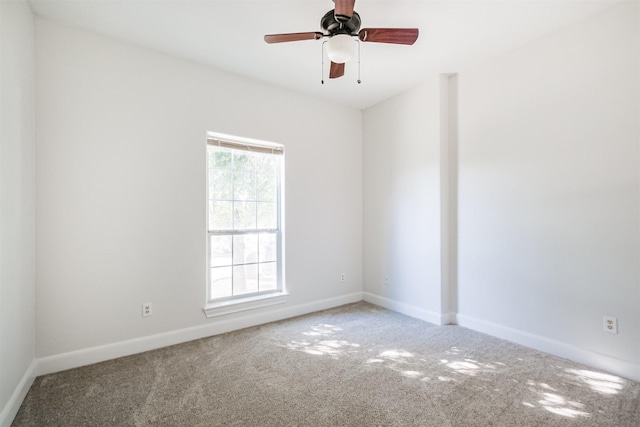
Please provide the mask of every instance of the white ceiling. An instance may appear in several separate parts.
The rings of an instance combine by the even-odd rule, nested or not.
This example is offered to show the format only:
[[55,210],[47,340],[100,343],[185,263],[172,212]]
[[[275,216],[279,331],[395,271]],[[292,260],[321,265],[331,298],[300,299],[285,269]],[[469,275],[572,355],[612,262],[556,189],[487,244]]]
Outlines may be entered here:
[[331,80],[327,79],[328,63],[325,59],[325,85],[321,84],[321,64],[322,41],[303,41],[268,45],[263,40],[263,34],[314,31],[320,31],[320,17],[334,6],[330,0],[28,0],[36,14],[54,21],[100,33],[141,46],[208,65],[215,68],[356,108],[366,108],[440,73],[457,72],[473,64],[517,47],[614,4],[616,0],[539,0],[535,1],[515,0],[492,1],[482,0],[453,1],[356,0],[355,10],[361,15],[362,27],[418,27],[421,35],[413,46],[361,43],[361,85],[357,84],[357,63],[348,63],[344,78]]

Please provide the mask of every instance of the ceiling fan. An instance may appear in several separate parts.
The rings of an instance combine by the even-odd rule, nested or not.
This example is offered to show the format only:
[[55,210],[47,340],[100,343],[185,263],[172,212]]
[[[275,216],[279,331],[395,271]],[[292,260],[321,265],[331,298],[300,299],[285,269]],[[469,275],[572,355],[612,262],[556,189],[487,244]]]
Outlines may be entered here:
[[329,78],[337,78],[344,75],[345,64],[355,56],[354,49],[354,42],[369,42],[412,45],[417,40],[419,32],[418,28],[366,28],[360,29],[361,21],[359,14],[354,11],[355,0],[333,0],[335,4],[335,9],[328,12],[322,17],[320,24],[323,32],[307,32],[264,35],[264,39],[268,44],[307,40],[318,40],[322,38],[330,38],[326,43],[327,55],[331,61]]

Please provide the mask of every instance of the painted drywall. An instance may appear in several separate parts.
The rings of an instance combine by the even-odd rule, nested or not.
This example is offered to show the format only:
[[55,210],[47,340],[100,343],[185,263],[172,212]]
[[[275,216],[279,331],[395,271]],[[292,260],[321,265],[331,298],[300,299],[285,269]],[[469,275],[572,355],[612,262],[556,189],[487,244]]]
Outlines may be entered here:
[[440,239],[440,86],[437,78],[364,111],[363,118],[364,198],[364,290],[369,301],[397,309],[397,303],[415,308],[415,315],[432,321],[441,313]]
[[34,311],[35,271],[35,169],[34,146],[35,142],[34,59],[34,22],[29,6],[23,1],[1,1],[0,6],[0,270],[0,425],[10,423],[28,388],[30,367],[34,359],[35,315]]
[[[458,317],[468,325],[485,325],[488,331],[513,330],[595,355],[602,355],[614,370],[633,376],[633,366],[640,367],[639,204],[639,26],[637,2],[624,2],[587,19],[458,75],[458,141],[459,145],[458,224]],[[603,332],[602,315],[618,317],[619,335]]]
[[[452,76],[441,77],[439,94],[433,81],[364,111],[364,299],[431,321],[447,320],[635,379],[640,380],[640,252],[639,77],[638,2],[623,2],[580,22]],[[603,332],[602,315],[618,317],[619,335]],[[441,235],[436,231],[438,210],[446,217],[440,217]],[[385,287],[384,276],[391,278]]]
[[[37,357],[47,357],[175,331],[242,319],[246,312],[207,320],[202,311],[205,301],[205,135],[211,131],[280,143],[285,145],[286,282],[290,297],[284,306],[260,309],[264,312],[291,307],[310,307],[315,301],[336,300],[345,295],[362,295],[362,118],[359,110],[337,106],[96,35],[38,19],[36,23],[38,137],[37,142],[37,276]],[[153,316],[142,318],[141,303],[153,302]],[[341,272],[346,274],[346,282],[340,282]]]

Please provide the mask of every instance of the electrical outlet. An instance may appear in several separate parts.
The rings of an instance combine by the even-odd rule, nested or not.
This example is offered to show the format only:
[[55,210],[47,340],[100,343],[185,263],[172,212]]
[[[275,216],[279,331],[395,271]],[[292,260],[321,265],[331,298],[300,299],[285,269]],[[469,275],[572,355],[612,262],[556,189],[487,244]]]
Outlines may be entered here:
[[345,273],[342,273],[341,276],[340,280],[341,282],[345,282],[346,278],[345,277]]
[[385,276],[384,279],[384,283],[385,287],[388,287],[389,285],[389,278]]
[[147,317],[152,315],[152,303],[143,303],[142,306],[142,315],[143,317]]
[[607,332],[617,334],[618,332],[618,327],[617,318],[608,316],[603,316],[603,330]]

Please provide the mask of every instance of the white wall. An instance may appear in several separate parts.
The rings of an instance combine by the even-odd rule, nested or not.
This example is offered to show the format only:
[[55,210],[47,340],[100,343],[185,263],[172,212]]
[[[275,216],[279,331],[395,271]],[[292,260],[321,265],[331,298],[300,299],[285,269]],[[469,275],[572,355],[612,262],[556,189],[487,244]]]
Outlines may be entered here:
[[[458,297],[459,313],[467,323],[488,322],[487,330],[508,334],[503,328],[510,328],[584,351],[585,360],[603,355],[601,362],[630,367],[622,372],[631,375],[633,365],[640,366],[639,207],[639,28],[637,2],[626,2],[471,70],[458,74],[459,106],[459,258]],[[602,329],[603,314],[619,318],[620,335],[606,334]]]
[[441,309],[440,246],[440,91],[439,80],[435,79],[366,110],[363,117],[364,198],[364,281],[365,299],[392,309],[398,309],[424,319],[439,323]]
[[[362,281],[362,181],[361,112],[323,102],[85,32],[40,20],[36,21],[38,102],[37,177],[38,210],[37,215],[37,356],[45,358],[98,347],[101,358],[123,354],[102,346],[180,330],[197,331],[192,337],[216,330],[216,324],[243,326],[361,299]],[[206,320],[202,310],[205,302],[205,134],[207,130],[285,144],[286,168],[286,279],[290,297],[287,304],[254,312]],[[141,318],[141,303],[153,302],[154,316]],[[340,273],[346,273],[346,283],[340,283]]]
[[[640,380],[640,257],[639,68],[640,44],[638,2],[624,2],[589,18],[459,74],[438,95],[433,84],[426,84],[364,111],[364,258],[365,298],[428,319],[424,312],[436,310],[437,291],[450,292],[452,300],[431,317],[447,319],[447,308],[457,311],[457,323]],[[437,117],[448,113],[452,161],[438,189]],[[451,223],[450,241],[437,240],[437,210],[450,213],[441,224]],[[620,333],[616,335],[603,332],[602,315],[618,317]],[[443,276],[439,278],[438,247],[443,255]],[[390,287],[383,287],[384,273],[391,273]],[[453,200],[441,199],[442,191],[450,191]],[[454,98],[438,105],[445,93]]]
[[35,216],[34,199],[35,195],[34,148],[34,31],[33,18],[28,5],[22,1],[1,1],[0,6],[0,425],[8,424],[13,418],[33,378],[30,373],[34,355],[35,320],[34,307],[35,273]]

